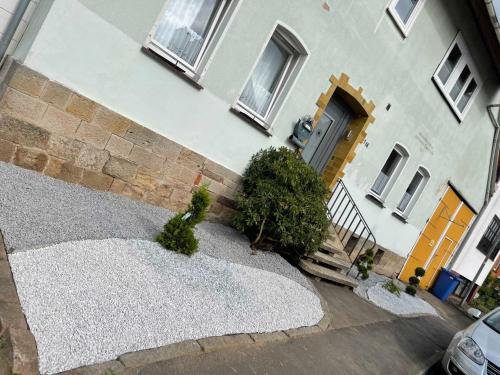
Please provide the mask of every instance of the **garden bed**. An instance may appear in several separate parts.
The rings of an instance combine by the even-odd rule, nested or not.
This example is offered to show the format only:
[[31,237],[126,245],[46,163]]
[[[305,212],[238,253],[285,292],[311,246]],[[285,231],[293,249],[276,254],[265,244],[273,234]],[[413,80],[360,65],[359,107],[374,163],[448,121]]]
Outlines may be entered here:
[[206,222],[198,225],[195,232],[199,242],[199,253],[190,258],[164,249],[152,241],[173,212],[107,193],[98,192],[63,182],[0,162],[0,180],[8,182],[0,185],[0,225],[9,253],[9,257],[21,304],[37,343],[41,373],[53,373],[115,358],[122,353],[161,346],[185,340],[238,333],[269,332],[316,325],[324,316],[319,299],[308,279],[277,254],[260,252],[253,256],[247,239],[233,229],[219,224]]
[[[359,283],[358,287],[354,289],[354,293],[376,305],[396,315],[405,317],[424,315],[432,315],[439,316],[438,312],[427,302],[417,296],[411,296],[404,292],[404,288],[402,284],[398,286],[401,290],[399,295],[389,292],[383,285],[392,280],[385,276],[377,274],[373,272],[369,272],[369,278],[365,280],[359,279]],[[356,277],[357,271],[353,270],[351,276]],[[400,284],[396,280],[395,285]]]
[[323,316],[319,298],[311,292],[288,278],[269,272],[236,264],[201,254],[189,258],[164,249],[154,242],[139,240],[110,239],[106,240],[90,240],[64,243],[37,250],[12,254],[10,260],[21,303],[37,343],[41,374],[52,373],[113,359],[124,353],[161,346],[192,339],[240,333],[269,332],[318,324]]

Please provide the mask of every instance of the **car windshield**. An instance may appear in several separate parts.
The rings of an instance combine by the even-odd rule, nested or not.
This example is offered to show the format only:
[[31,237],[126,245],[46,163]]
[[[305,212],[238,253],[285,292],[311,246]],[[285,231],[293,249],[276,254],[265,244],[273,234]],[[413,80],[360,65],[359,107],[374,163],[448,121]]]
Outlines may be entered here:
[[500,334],[500,310],[499,310],[494,313],[486,318],[483,322],[489,327],[494,330],[498,333]]

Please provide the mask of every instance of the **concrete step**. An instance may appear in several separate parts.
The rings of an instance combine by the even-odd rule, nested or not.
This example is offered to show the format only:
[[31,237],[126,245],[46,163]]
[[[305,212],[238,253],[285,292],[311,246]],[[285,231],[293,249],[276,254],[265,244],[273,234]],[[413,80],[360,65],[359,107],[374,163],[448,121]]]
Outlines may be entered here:
[[353,278],[345,275],[341,273],[314,263],[310,260],[304,259],[300,259],[299,265],[302,269],[308,273],[321,278],[332,281],[336,283],[348,286],[354,288],[358,286],[358,282]]
[[347,270],[351,267],[351,263],[339,254],[324,253],[320,251],[316,251],[316,252],[312,254],[307,256],[307,257],[316,261],[317,262],[322,263],[341,270]]
[[328,238],[321,244],[320,248],[328,252],[333,253],[341,253],[345,254],[344,247],[338,237],[334,240]]

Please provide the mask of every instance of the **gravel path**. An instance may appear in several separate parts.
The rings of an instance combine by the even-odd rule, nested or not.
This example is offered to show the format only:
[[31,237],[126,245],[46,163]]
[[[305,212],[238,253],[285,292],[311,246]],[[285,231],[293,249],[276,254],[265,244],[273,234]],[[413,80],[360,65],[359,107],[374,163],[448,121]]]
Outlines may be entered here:
[[[24,169],[0,162],[0,181],[8,183],[0,183],[0,226],[9,252],[17,252],[41,248],[55,244],[78,240],[115,238],[152,240],[162,228],[164,223],[174,214],[168,210],[139,202],[109,193],[95,191],[76,185],[67,183]],[[220,224],[204,222],[196,227],[196,235],[200,241],[200,253],[239,264],[277,273],[293,280],[309,289],[314,290],[309,280],[277,254],[260,252],[256,255],[251,255],[248,239],[233,229]]]
[[69,242],[35,250],[11,254],[9,257],[21,302],[38,347],[41,373],[53,373],[89,364],[113,359],[122,353],[155,347],[189,339],[243,332],[267,332],[317,324],[323,315],[319,299],[316,295],[288,278],[269,272],[232,263],[201,254],[189,258],[163,249],[156,243],[140,240],[107,239]]
[[[397,281],[401,290],[400,297],[391,293],[382,286],[391,279],[385,276],[370,272],[370,277],[366,280],[358,279],[359,286],[353,290],[355,294],[390,312],[399,316],[435,315],[439,316],[438,312],[428,303],[417,296],[413,297],[404,292],[403,284]],[[353,270],[350,275],[355,278],[357,271]]]

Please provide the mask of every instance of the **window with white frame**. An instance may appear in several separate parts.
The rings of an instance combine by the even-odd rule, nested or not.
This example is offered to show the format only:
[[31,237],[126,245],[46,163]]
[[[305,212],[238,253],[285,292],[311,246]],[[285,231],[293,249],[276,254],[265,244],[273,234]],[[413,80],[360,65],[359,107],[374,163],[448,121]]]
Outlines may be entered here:
[[371,188],[371,193],[382,200],[386,197],[402,170],[409,156],[409,154],[403,146],[397,144],[391,152],[383,166]]
[[481,86],[481,81],[472,59],[468,51],[464,40],[460,33],[459,33],[448,50],[443,60],[442,60],[433,76],[434,81],[444,96],[459,120],[463,120]]
[[[491,247],[495,245],[498,240],[500,236],[500,219],[496,214],[492,219],[489,225],[483,235],[476,248],[481,251],[483,254],[487,255],[491,249]],[[500,244],[496,248],[492,249],[492,252],[490,256],[490,261],[495,261],[497,256],[500,251]]]
[[417,17],[419,13],[423,6],[425,0],[392,0],[389,5],[388,10],[392,17],[404,36],[407,36]]
[[146,41],[145,46],[149,49],[166,59],[183,70],[191,76],[198,76],[204,59],[212,43],[217,37],[223,27],[223,20],[227,18],[227,14],[234,9],[236,0],[167,0],[165,5]]
[[305,60],[307,53],[305,49],[300,42],[283,27],[278,26],[267,43],[256,64],[234,108],[243,113],[265,128],[269,128],[274,113],[281,103],[284,96],[291,86]]
[[395,211],[401,216],[407,218],[411,210],[420,196],[430,176],[427,170],[423,167],[419,167],[417,171],[413,177]]

